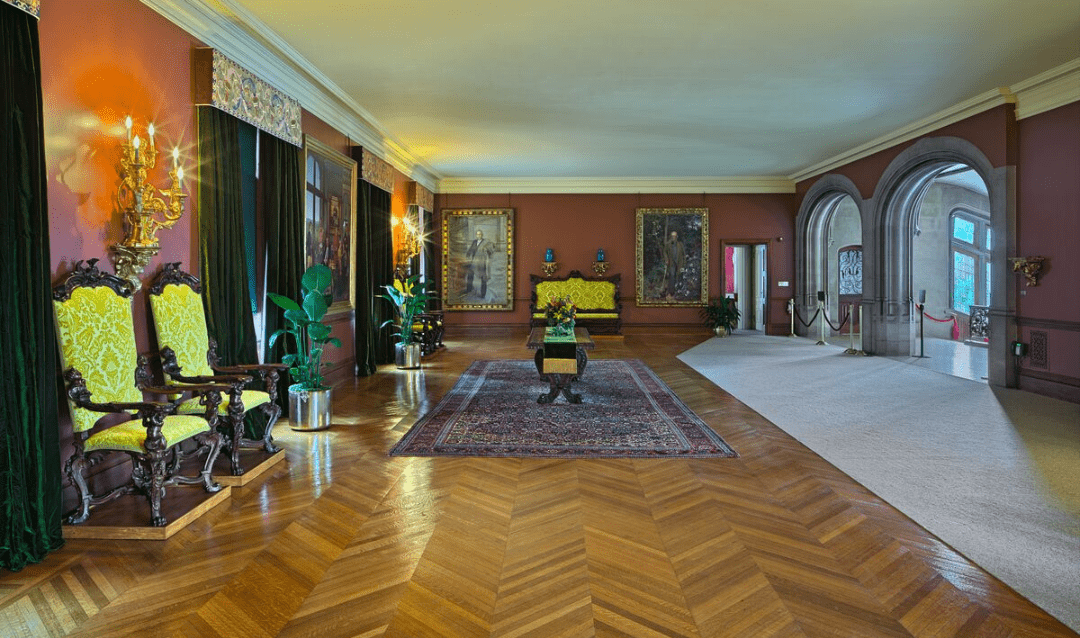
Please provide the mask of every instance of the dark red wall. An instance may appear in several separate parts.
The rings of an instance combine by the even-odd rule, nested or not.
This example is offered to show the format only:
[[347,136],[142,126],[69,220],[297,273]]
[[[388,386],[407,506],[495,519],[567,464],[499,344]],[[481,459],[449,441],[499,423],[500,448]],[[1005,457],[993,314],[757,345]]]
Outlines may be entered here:
[[1019,121],[1018,229],[1017,252],[1018,256],[1043,256],[1050,259],[1036,287],[1021,284],[1017,306],[1022,342],[1031,343],[1031,330],[1046,332],[1047,340],[1046,366],[1035,366],[1030,356],[1022,360],[1021,385],[1036,388],[1045,382],[1075,386],[1080,396],[1080,261],[1077,257],[1080,244],[1080,101]]
[[589,275],[598,248],[603,248],[611,268],[607,275],[622,274],[623,320],[627,325],[676,324],[700,324],[699,310],[695,308],[637,308],[635,302],[636,209],[640,207],[707,207],[709,211],[709,240],[710,250],[709,295],[714,298],[721,294],[721,241],[757,240],[770,242],[769,271],[771,281],[769,321],[779,332],[787,329],[786,300],[793,288],[779,288],[778,281],[791,281],[794,276],[792,238],[797,202],[795,195],[779,194],[743,195],[709,194],[515,194],[509,195],[443,194],[436,197],[436,210],[467,208],[514,208],[516,231],[514,266],[515,306],[513,312],[452,312],[446,317],[448,326],[467,324],[523,324],[528,322],[528,306],[531,294],[529,274],[539,275],[545,249],[552,248],[560,265],[557,277],[577,269]]

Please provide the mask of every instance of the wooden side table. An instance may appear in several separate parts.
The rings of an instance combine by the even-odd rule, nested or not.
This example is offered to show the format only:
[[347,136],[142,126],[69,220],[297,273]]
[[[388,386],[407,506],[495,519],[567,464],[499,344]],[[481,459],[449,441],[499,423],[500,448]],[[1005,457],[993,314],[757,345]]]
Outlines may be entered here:
[[571,403],[582,403],[582,396],[571,391],[571,383],[579,378],[584,372],[588,361],[587,350],[594,348],[594,344],[586,328],[575,328],[574,340],[558,339],[547,340],[546,327],[536,327],[531,330],[526,346],[537,351],[534,360],[541,379],[550,382],[550,392],[539,395],[537,402],[543,404],[553,402],[560,392]]

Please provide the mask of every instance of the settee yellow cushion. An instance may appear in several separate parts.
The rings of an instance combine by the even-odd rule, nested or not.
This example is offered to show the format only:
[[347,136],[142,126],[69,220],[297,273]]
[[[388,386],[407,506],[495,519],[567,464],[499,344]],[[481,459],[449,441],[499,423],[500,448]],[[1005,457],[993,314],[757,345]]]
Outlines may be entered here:
[[[262,391],[248,390],[244,390],[241,394],[241,401],[245,411],[247,411],[269,402],[270,398],[268,393]],[[200,414],[205,414],[205,407],[199,403],[199,398],[195,397],[187,400],[180,404],[178,412],[185,415]],[[219,414],[226,414],[230,403],[230,399],[228,394],[222,393],[222,397],[218,409]]]
[[[91,394],[91,400],[98,403],[143,401],[142,393],[135,385],[135,372],[137,364],[137,350],[134,334],[131,299],[120,296],[107,286],[75,288],[68,300],[53,302],[63,369],[75,368],[81,373]],[[90,430],[103,413],[75,407],[70,401],[74,432]]]
[[[617,319],[620,315],[617,313],[587,313],[579,312],[575,315],[577,319]],[[545,319],[545,314],[541,312],[542,313],[534,313],[532,318],[539,319]]]
[[607,309],[614,310],[616,306],[615,293],[615,284],[608,281],[587,281],[576,277],[565,280],[540,282],[536,284],[537,306],[542,308],[553,297],[562,297],[569,296],[578,309]]
[[[140,418],[114,426],[90,436],[85,443],[85,452],[97,450],[120,450],[141,453],[145,453],[146,428]],[[182,415],[165,416],[162,432],[168,447],[209,429],[208,422],[202,417]]]
[[161,295],[149,295],[159,347],[169,347],[176,353],[178,362],[184,374],[188,376],[209,376],[214,374],[207,360],[209,343],[202,297],[187,285],[170,284],[165,286]]

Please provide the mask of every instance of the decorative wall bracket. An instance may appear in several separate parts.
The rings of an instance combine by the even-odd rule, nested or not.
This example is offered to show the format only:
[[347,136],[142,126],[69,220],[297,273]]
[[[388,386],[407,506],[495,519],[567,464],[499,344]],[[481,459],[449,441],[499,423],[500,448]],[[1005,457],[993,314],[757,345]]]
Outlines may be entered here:
[[140,290],[142,284],[140,276],[143,274],[151,259],[159,253],[161,246],[126,246],[122,244],[116,244],[110,247],[115,271],[117,276],[128,281],[133,285],[136,292]]
[[1032,256],[1030,257],[1018,257],[1010,258],[1013,271],[1022,273],[1026,278],[1028,286],[1037,286],[1042,267],[1047,258],[1040,256]]
[[609,262],[603,261],[593,261],[592,267],[595,273],[599,276],[604,276],[609,268]]
[[557,271],[559,266],[558,262],[552,261],[546,261],[541,263],[541,268],[545,275],[549,277],[553,276],[556,271]]

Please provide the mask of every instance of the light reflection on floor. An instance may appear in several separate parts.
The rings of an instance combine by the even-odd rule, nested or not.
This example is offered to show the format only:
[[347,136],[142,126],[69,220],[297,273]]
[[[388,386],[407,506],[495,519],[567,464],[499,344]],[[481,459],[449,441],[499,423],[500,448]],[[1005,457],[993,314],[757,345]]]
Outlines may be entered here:
[[987,360],[988,346],[971,345],[963,342],[928,337],[925,341],[925,357],[894,357],[900,361],[953,376],[980,382],[987,383]]

